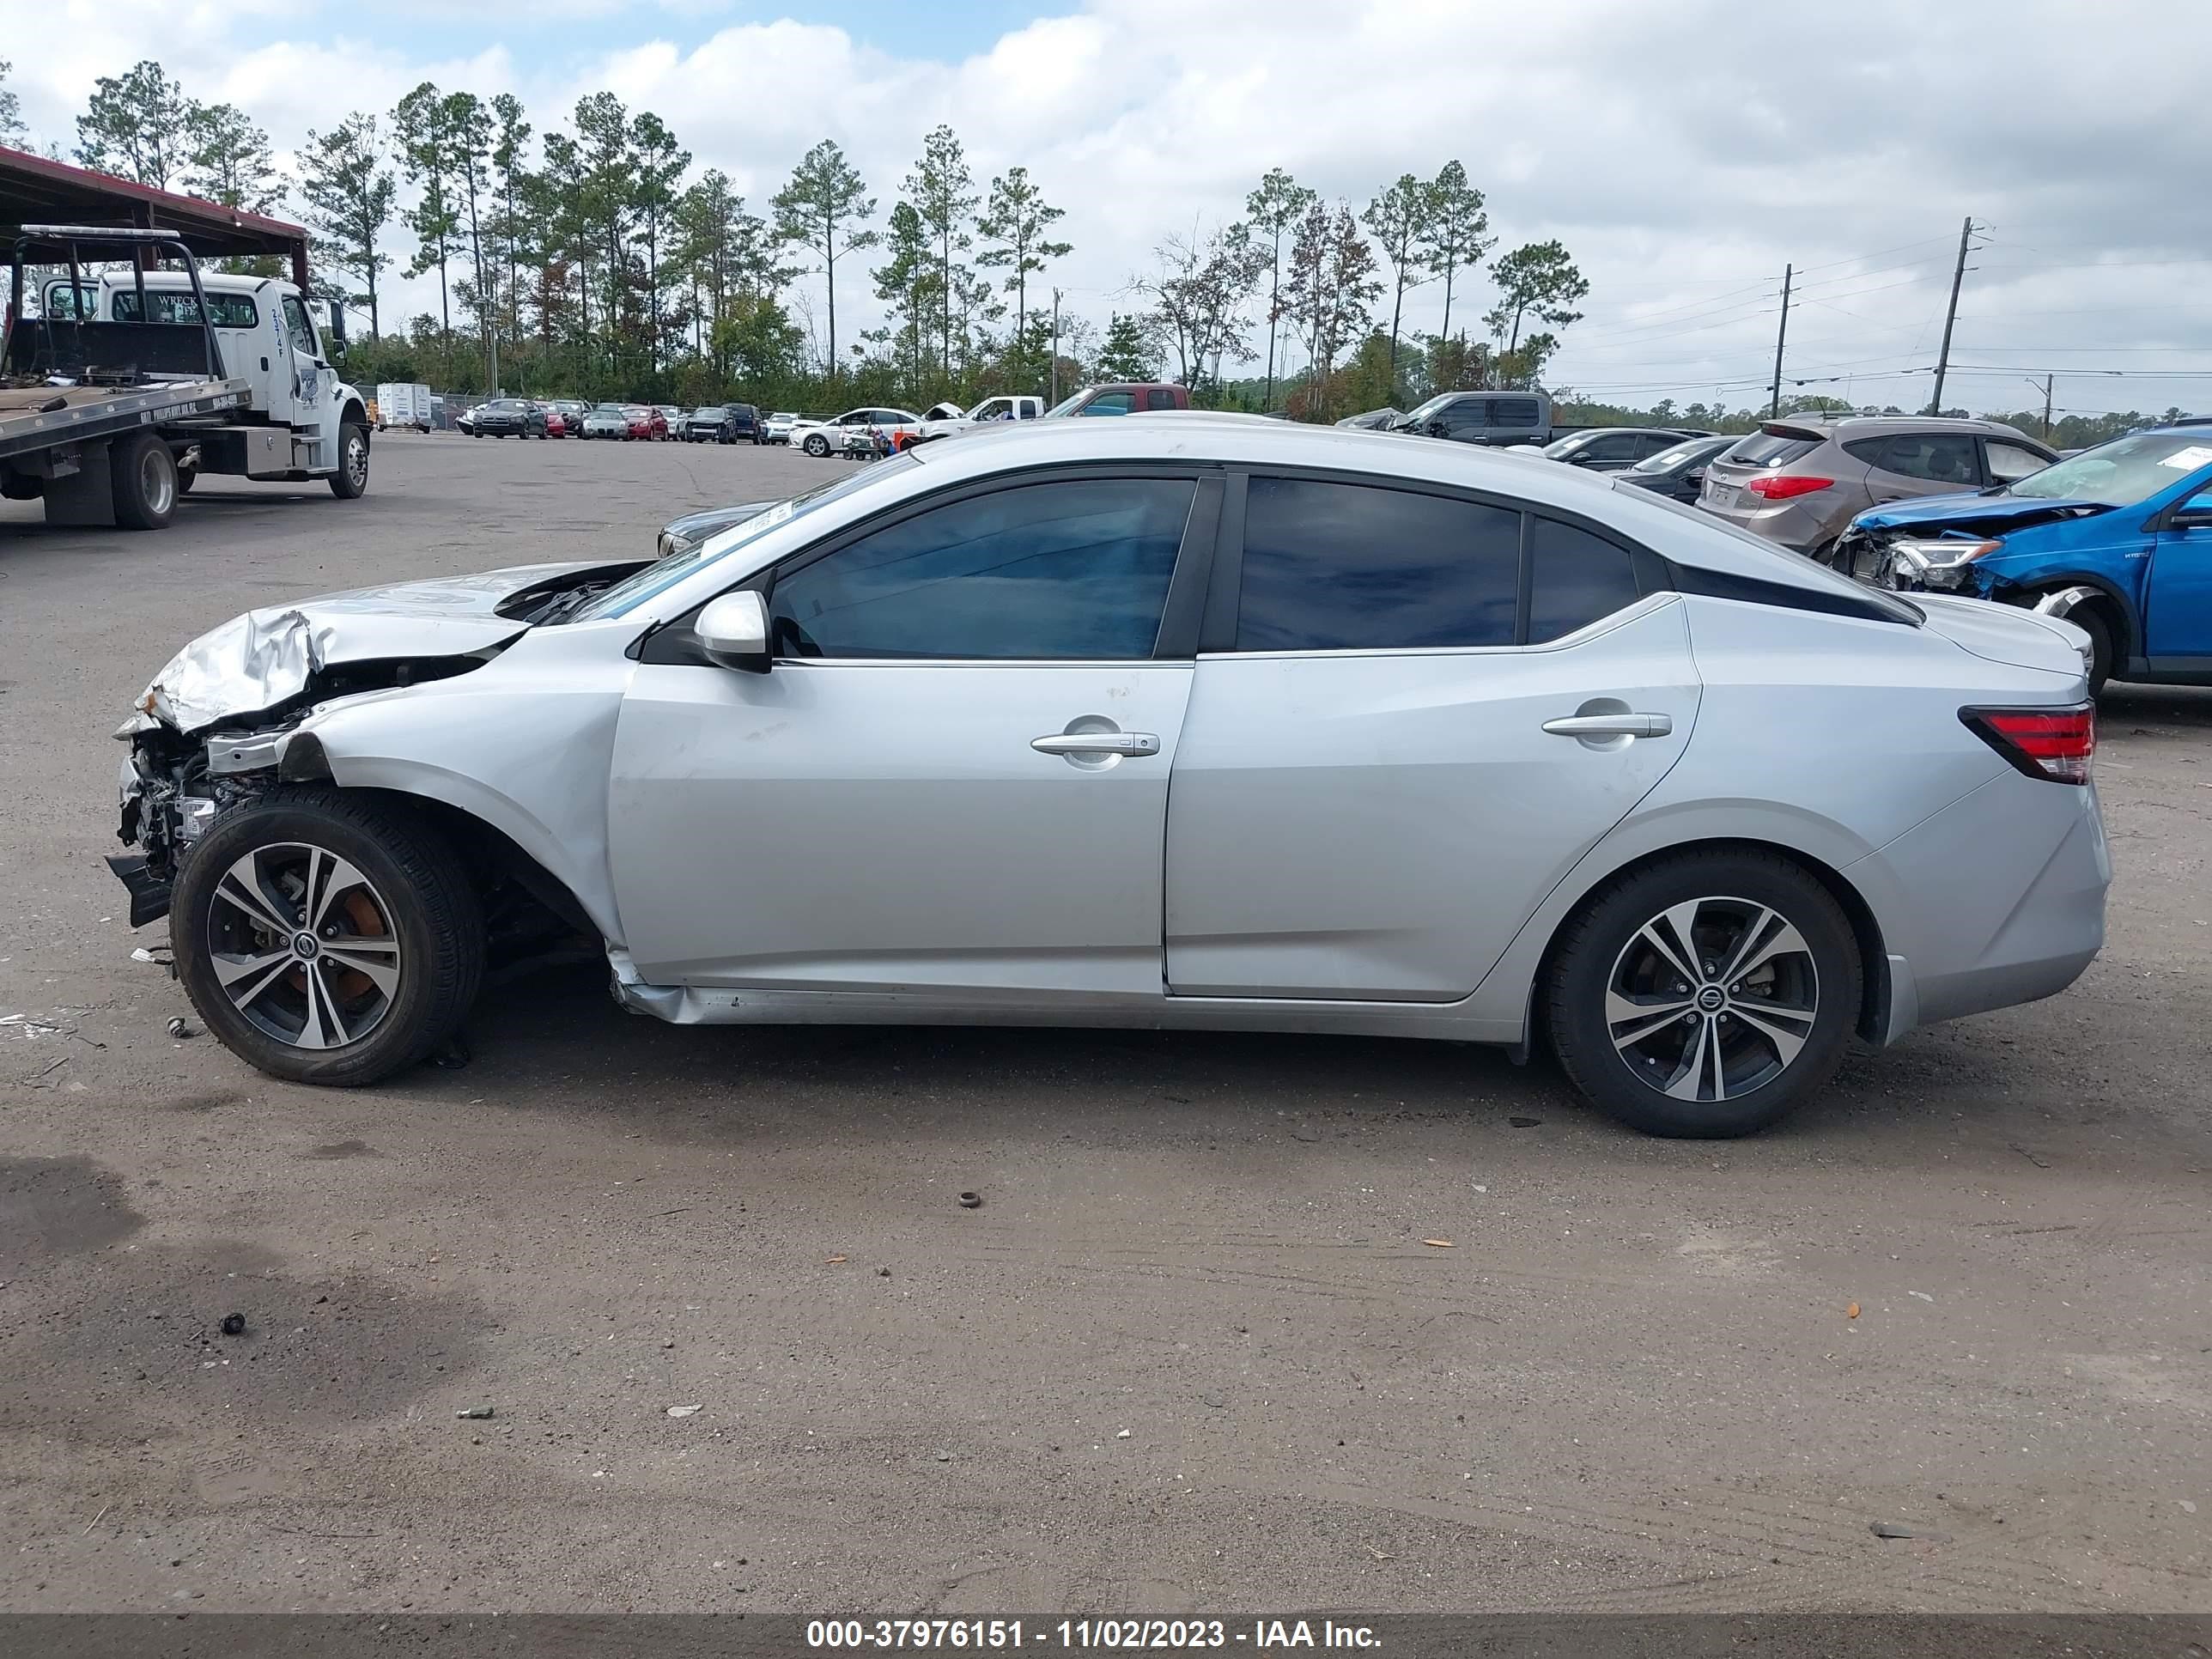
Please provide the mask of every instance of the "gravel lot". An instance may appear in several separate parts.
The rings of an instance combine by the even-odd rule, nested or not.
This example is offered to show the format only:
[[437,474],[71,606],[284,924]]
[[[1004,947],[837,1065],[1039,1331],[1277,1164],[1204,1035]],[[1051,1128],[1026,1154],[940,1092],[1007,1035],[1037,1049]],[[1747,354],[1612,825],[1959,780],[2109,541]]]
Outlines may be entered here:
[[44,530],[33,506],[0,503],[0,1607],[1212,1612],[1253,1608],[2212,1609],[2212,695],[2115,690],[2098,762],[2118,869],[2108,951],[2069,994],[1852,1058],[1822,1103],[1759,1139],[1715,1146],[1640,1139],[1584,1110],[1549,1068],[1435,1045],[1187,1035],[667,1029],[616,1011],[589,970],[543,975],[489,994],[471,1026],[473,1062],[356,1093],[276,1085],[163,1024],[187,1004],[161,969],[137,962],[112,877],[114,724],[175,645],[241,609],[362,582],[641,549],[676,512],[789,489],[846,464],[749,447],[478,442],[400,434],[379,441],[369,496],[212,480],[160,535]]

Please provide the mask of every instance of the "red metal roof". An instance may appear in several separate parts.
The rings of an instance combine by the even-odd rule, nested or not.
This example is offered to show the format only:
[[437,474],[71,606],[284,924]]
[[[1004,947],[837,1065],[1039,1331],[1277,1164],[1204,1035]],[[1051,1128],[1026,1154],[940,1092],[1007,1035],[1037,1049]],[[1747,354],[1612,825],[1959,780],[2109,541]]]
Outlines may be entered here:
[[0,224],[65,222],[159,226],[179,234],[195,252],[203,254],[303,253],[309,233],[301,226],[55,161],[26,151],[0,145]]

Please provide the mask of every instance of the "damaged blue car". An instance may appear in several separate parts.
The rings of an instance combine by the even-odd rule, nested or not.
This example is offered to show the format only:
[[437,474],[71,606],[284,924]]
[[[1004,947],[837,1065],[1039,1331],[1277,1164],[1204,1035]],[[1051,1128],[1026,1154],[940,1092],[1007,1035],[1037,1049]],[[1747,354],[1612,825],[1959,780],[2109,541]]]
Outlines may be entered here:
[[2212,423],[2174,425],[2132,434],[2089,449],[2021,479],[1977,493],[1919,498],[1859,514],[1838,541],[1836,564],[1863,581],[1885,588],[1952,593],[2026,606],[2072,622],[2089,636],[2093,693],[2109,678],[2131,682],[2212,684]]

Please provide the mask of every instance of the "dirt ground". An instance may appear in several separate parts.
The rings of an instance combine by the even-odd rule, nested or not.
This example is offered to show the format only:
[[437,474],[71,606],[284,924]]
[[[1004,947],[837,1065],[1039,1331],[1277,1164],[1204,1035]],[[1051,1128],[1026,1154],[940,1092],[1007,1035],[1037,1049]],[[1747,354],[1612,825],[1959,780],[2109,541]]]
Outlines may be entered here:
[[1818,1105],[1758,1139],[1716,1146],[1641,1139],[1584,1109],[1550,1070],[1480,1050],[1352,1040],[1104,1033],[673,1030],[617,1011],[590,970],[523,979],[488,995],[469,1030],[473,1060],[356,1092],[281,1085],[164,1024],[188,1006],[162,969],[137,961],[112,876],[114,724],[173,647],[241,609],[361,582],[639,550],[674,513],[790,488],[845,464],[748,447],[494,442],[400,434],[379,442],[370,495],[210,481],[160,535],[45,531],[32,505],[0,512],[0,1608],[1092,1612],[1254,1609],[2212,1609],[2212,694],[2114,690],[2098,763],[2117,867],[2108,950],[2068,994],[1853,1057]]

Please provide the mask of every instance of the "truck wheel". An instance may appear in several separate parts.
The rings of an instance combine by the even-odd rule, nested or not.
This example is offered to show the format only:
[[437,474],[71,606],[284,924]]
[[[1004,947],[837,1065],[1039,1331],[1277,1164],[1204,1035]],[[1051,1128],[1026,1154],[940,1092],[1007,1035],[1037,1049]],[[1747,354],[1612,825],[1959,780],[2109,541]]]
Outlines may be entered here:
[[111,464],[115,518],[119,526],[137,531],[161,528],[169,522],[179,495],[177,469],[166,441],[147,431],[114,447]]
[[169,926],[179,978],[200,1017],[225,1047],[264,1073],[289,1080],[344,1086],[370,1084],[425,1057],[465,1016],[481,982],[486,940],[481,911],[465,866],[446,840],[413,816],[336,790],[283,788],[225,813],[185,860],[177,882]]
[[356,499],[366,491],[369,469],[369,445],[367,432],[356,422],[345,422],[340,428],[338,470],[329,479],[333,494],[340,499]]

